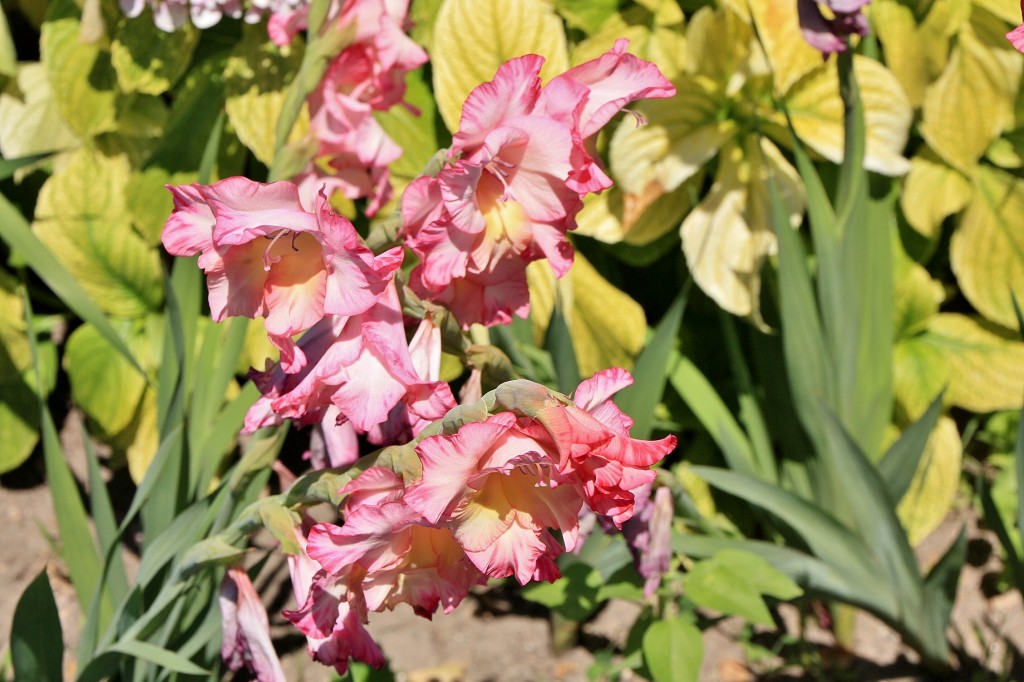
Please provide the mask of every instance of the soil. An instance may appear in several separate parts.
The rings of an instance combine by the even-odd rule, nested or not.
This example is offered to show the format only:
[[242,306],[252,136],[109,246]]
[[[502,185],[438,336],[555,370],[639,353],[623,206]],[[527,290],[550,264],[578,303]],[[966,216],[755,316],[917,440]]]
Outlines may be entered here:
[[[406,609],[372,616],[370,631],[385,651],[400,682],[481,682],[584,681],[597,651],[621,647],[640,609],[631,603],[614,601],[580,629],[579,644],[559,653],[553,651],[549,615],[506,590],[494,589],[472,595],[451,614],[426,621]],[[724,619],[705,631],[705,656],[699,680],[711,682],[745,682],[756,679],[929,680],[895,632],[867,614],[856,614],[852,652],[839,649],[830,633],[790,605],[782,605],[777,611],[789,634],[802,633],[803,645],[786,645],[782,633],[762,630],[751,635],[738,619]],[[971,558],[962,573],[949,634],[960,661],[959,679],[1007,679],[1020,676],[1024,637],[1024,604],[1018,591],[996,592],[992,587],[1001,568],[995,536],[979,527],[974,512],[968,508],[952,511],[942,526],[917,549],[919,562],[926,568],[935,562],[966,522],[971,540]],[[16,471],[0,477],[0,583],[7,586],[0,594],[0,661],[6,654],[12,618],[21,591],[42,570],[48,571],[64,630],[66,677],[74,676],[73,657],[80,614],[67,574],[55,552],[56,523],[49,491],[44,482],[41,457],[34,457]],[[327,682],[334,672],[308,660],[302,642],[275,611],[271,613],[272,625],[288,679],[298,682]],[[62,435],[72,453],[77,432],[67,427]],[[83,463],[72,458],[71,467],[82,481]],[[279,564],[276,576],[284,580],[287,571]]]

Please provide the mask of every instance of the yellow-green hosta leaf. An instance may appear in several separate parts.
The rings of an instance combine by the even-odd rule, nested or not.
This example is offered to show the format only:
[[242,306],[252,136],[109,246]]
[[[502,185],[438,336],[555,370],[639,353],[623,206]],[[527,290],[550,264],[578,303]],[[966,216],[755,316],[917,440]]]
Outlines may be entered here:
[[984,9],[1003,21],[1015,26],[1021,24],[1021,12],[1018,3],[1012,2],[1005,2],[1002,0],[971,0],[971,2],[966,2],[963,4],[972,4],[977,7]]
[[972,22],[962,27],[948,64],[940,77],[928,87],[924,98],[920,131],[929,146],[951,165],[969,174],[993,141],[1013,125],[1013,110],[1018,86],[1024,65],[1018,53],[1003,39],[1004,47],[990,34],[979,34]]
[[619,0],[555,0],[555,9],[566,21],[571,26],[578,28],[588,35],[594,34],[613,16],[617,14],[619,7]]
[[[920,417],[939,393],[946,388],[950,380],[950,366],[944,350],[934,345],[925,333],[914,337],[898,340],[894,347],[893,356],[893,387],[896,413],[899,419],[910,422]],[[948,404],[948,393],[945,397]]]
[[[686,62],[687,44],[681,15],[666,22],[664,11],[660,17],[646,7],[635,6],[613,15],[603,23],[599,30],[572,48],[571,63],[577,65],[599,57],[610,49],[616,39],[625,38],[630,41],[629,52],[656,63],[665,75],[671,79],[681,72]],[[668,6],[667,0],[658,0],[663,4]]]
[[928,342],[943,353],[950,368],[947,400],[952,404],[974,412],[983,412],[1019,408],[1024,390],[1024,343],[1019,341],[1019,334],[998,327],[983,319],[956,314],[940,314],[931,321],[926,337]]
[[964,209],[971,200],[974,190],[969,179],[945,162],[929,148],[923,147],[911,160],[910,171],[905,178],[900,199],[901,207],[908,222],[916,231],[929,238],[937,237],[944,219]]
[[3,446],[0,450],[0,473],[14,469],[28,458],[38,440],[39,408],[33,384],[26,380],[26,374],[32,375],[32,359],[24,321],[24,308],[21,296],[16,290],[14,280],[0,270],[0,431],[3,435]]
[[976,175],[974,195],[950,242],[950,260],[960,288],[973,306],[987,318],[1009,329],[1015,329],[1017,325],[1010,292],[1024,292],[1024,222],[1020,219],[1024,214],[1024,180],[989,166],[980,166]]
[[[146,384],[145,379],[110,344],[91,324],[85,323],[70,335],[65,352],[63,364],[70,381],[73,400],[100,429],[100,435],[109,438],[119,433],[130,425],[138,409]],[[131,323],[123,323],[124,336],[128,336]]]
[[609,148],[610,174],[624,193],[643,195],[653,183],[664,192],[671,192],[692,176],[719,151],[723,144],[735,134],[738,127],[734,120],[721,120],[720,113],[729,106],[723,94],[706,80],[683,75],[676,81],[677,95],[668,99],[639,102],[635,109],[647,119],[647,125],[638,125],[631,119],[624,119],[615,130]]
[[565,71],[568,66],[567,43],[562,23],[549,4],[541,0],[517,0],[511,3],[500,0],[445,0],[439,11],[434,27],[432,60],[434,89],[439,111],[449,130],[457,132],[463,103],[470,92],[477,86],[492,79],[499,66],[509,59],[531,53],[543,56],[547,60],[540,74],[545,81]]
[[80,11],[72,0],[51,0],[46,20],[42,27],[40,41],[41,60],[47,71],[54,101],[64,120],[79,137],[84,139],[117,129],[116,88],[116,75],[111,63],[110,51],[102,48],[100,43],[83,42],[81,33]]
[[143,171],[133,173],[126,186],[126,204],[134,228],[147,243],[155,246],[160,244],[162,230],[173,209],[173,200],[165,185],[179,185],[195,181],[195,174],[187,173],[179,173],[171,174],[159,166],[152,166]]
[[907,533],[910,544],[916,546],[938,527],[952,506],[959,486],[961,470],[962,448],[959,432],[954,421],[946,416],[941,416],[928,440],[920,463],[909,488],[897,507],[897,515]]
[[527,269],[531,298],[531,315],[535,336],[540,344],[550,320],[555,298],[555,287],[559,286],[564,306],[563,312],[570,331],[581,376],[589,376],[600,370],[615,366],[629,368],[644,344],[647,327],[642,307],[627,295],[613,286],[578,252],[569,273],[561,280],[556,280],[546,261],[538,261],[530,264]]
[[[863,103],[867,138],[864,165],[869,170],[891,176],[902,175],[910,170],[910,162],[901,155],[906,144],[914,112],[895,76],[881,64],[865,57],[854,56],[854,70]],[[833,163],[841,163],[843,156],[843,104],[839,94],[839,84],[835,60],[831,60],[798,81],[785,96],[797,134],[804,143]],[[779,112],[775,121],[781,126],[785,125],[785,118]]]
[[163,299],[163,280],[158,250],[150,246],[132,230],[125,195],[130,172],[128,160],[122,156],[107,157],[93,150],[81,149],[66,156],[40,190],[33,229],[100,307],[115,317],[134,318],[159,307]]
[[588,195],[584,200],[584,207],[577,217],[577,228],[573,232],[611,244],[623,242],[636,246],[647,245],[679,227],[682,218],[691,207],[691,188],[685,186],[668,193],[661,191],[659,186],[652,184],[648,193],[637,195],[626,194],[614,187],[599,194]]
[[199,40],[199,31],[189,23],[170,33],[157,28],[153,22],[149,8],[133,20],[125,18],[120,21],[111,47],[112,63],[117,73],[118,84],[124,92],[137,92],[158,95],[168,91],[187,69]]
[[741,16],[723,6],[717,9],[706,7],[701,9],[691,17],[687,30],[687,72],[711,80],[719,89],[735,88],[734,76],[740,72],[744,78],[750,75],[747,71],[750,57],[750,46],[754,35],[750,26]]
[[895,273],[894,308],[894,327],[897,339],[908,339],[926,330],[933,317],[938,314],[940,304],[944,299],[944,291],[941,283],[931,278],[926,269],[903,254],[899,254]]
[[[246,27],[242,41],[238,43],[225,65],[224,84],[228,117],[238,137],[263,164],[270,166],[274,159],[276,127],[284,102],[286,89],[297,73],[302,60],[302,54],[298,41],[284,51],[267,39],[265,29],[259,26]],[[308,113],[304,113],[296,124],[289,140],[297,140],[308,131]]]
[[64,121],[54,101],[45,67],[40,62],[22,63],[18,68],[15,82],[18,93],[0,92],[0,153],[6,160],[72,148],[78,145],[79,141]]
[[821,53],[809,45],[801,34],[796,10],[797,2],[751,2],[751,8],[754,18],[764,42],[775,85],[780,92],[786,92],[802,78],[820,66],[822,62]]
[[793,225],[798,225],[805,205],[803,184],[797,172],[767,138],[747,137],[739,144],[731,142],[722,150],[715,182],[707,196],[686,218],[681,227],[682,246],[689,268],[698,286],[722,308],[738,316],[748,316],[759,322],[760,270],[765,258],[776,251],[777,243],[771,227],[771,199],[767,182],[771,177]]
[[901,85],[911,104],[916,108],[922,104],[926,88],[932,79],[928,57],[925,49],[923,32],[911,8],[895,0],[877,0],[871,4],[871,23],[884,49],[887,65]]
[[148,386],[143,393],[132,422],[116,439],[115,446],[124,449],[130,476],[136,484],[140,484],[159,447],[159,431],[157,422],[158,412],[157,408],[156,391]]

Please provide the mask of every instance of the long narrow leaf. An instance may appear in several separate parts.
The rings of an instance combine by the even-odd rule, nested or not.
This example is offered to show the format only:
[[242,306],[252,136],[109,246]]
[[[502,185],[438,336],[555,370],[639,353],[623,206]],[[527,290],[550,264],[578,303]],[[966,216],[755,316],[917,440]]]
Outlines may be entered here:
[[751,445],[745,434],[715,390],[713,386],[691,361],[677,353],[673,353],[671,370],[669,374],[670,383],[722,451],[726,461],[733,470],[760,477]]
[[[90,505],[93,521],[96,528],[98,541],[102,552],[106,555],[111,547],[120,547],[120,537],[114,512],[105,483],[100,472],[99,462],[90,438],[83,425],[81,425],[88,468]],[[129,591],[129,583],[120,551],[114,550],[107,561],[106,572],[108,576],[105,581],[110,591],[111,598],[116,602],[121,600]]]
[[[101,570],[100,559],[89,528],[87,515],[74,478],[67,463],[56,427],[44,396],[37,392],[40,412],[41,437],[48,483],[54,504],[61,544],[61,556],[68,568],[80,605],[85,609],[90,604],[99,585]],[[27,292],[23,286],[22,295],[25,312],[26,331],[36,375],[36,388],[43,385],[31,305]],[[103,601],[102,615],[109,617],[112,609],[108,599]]]
[[772,482],[778,482],[778,473],[770,436],[756,393],[745,356],[741,348],[734,319],[727,313],[720,310],[719,315],[725,339],[733,376],[737,385],[739,408],[739,415],[749,440],[756,468],[761,477]]
[[[695,466],[690,469],[713,486],[738,497],[773,514],[796,531],[815,555],[830,565],[849,573],[855,581],[875,580],[875,586],[879,593],[886,593],[886,583],[879,584],[875,577],[877,572],[869,558],[871,553],[867,545],[856,535],[812,504],[773,485],[748,475],[726,470],[700,466]],[[890,597],[896,600],[896,594],[891,592]]]
[[796,408],[801,422],[818,449],[825,443],[820,424],[819,404],[834,405],[835,387],[833,367],[817,311],[807,269],[804,249],[797,234],[790,228],[788,218],[774,185],[770,182],[769,193],[771,197],[773,221],[779,247],[779,261],[778,276],[781,302],[782,335],[787,371]]
[[580,383],[580,373],[572,339],[568,326],[558,304],[553,307],[544,343],[546,349],[550,352],[554,366],[559,390],[567,394],[571,393]]
[[147,642],[132,640],[119,642],[110,650],[149,661],[163,668],[176,672],[192,675],[206,675],[210,673],[186,658],[176,653]]
[[898,440],[892,444],[878,465],[879,476],[887,485],[890,497],[895,502],[901,500],[912,483],[929,438],[934,429],[943,407],[942,393],[933,400],[924,415],[904,431]]
[[631,432],[635,437],[645,439],[650,437],[654,419],[654,412],[663,394],[666,381],[670,355],[674,347],[688,298],[689,282],[676,298],[665,315],[656,328],[654,336],[638,358],[633,374],[634,384],[620,392],[616,398],[616,404],[635,421]]
[[103,337],[141,374],[145,373],[132,353],[102,311],[56,257],[32,232],[28,223],[18,210],[0,193],[0,237],[25,260],[32,269],[62,301],[73,312],[82,319],[94,325]]
[[895,504],[878,472],[846,431],[832,412],[822,408],[822,423],[828,447],[823,453],[832,478],[842,482],[858,532],[884,571],[883,579],[894,587],[900,595],[902,613],[913,617],[922,607],[922,583],[915,559],[904,531],[895,513]]
[[946,646],[946,631],[956,596],[957,588],[962,568],[967,558],[968,542],[966,528],[961,528],[956,540],[930,571],[925,581],[925,610],[923,627],[925,634],[920,642],[921,647],[932,660],[940,664],[944,663],[948,650]]

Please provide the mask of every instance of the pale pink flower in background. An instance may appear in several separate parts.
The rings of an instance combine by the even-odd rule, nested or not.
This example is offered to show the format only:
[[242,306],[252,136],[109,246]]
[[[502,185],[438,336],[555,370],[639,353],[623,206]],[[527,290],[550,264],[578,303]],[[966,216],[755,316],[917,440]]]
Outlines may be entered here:
[[487,581],[483,575],[469,560],[449,529],[429,526],[423,518],[405,503],[403,480],[388,468],[372,467],[352,481],[342,492],[347,495],[344,526],[323,523],[314,526],[309,535],[308,552],[328,573],[347,574],[349,590],[361,592],[369,611],[392,610],[400,603],[408,603],[418,615],[430,618],[439,606],[448,614],[460,603],[471,587]]
[[[330,8],[327,24],[335,30],[352,31],[351,41],[333,61],[308,101],[311,119],[310,128],[319,145],[315,159],[296,177],[304,197],[326,184],[329,196],[337,191],[350,199],[368,198],[366,213],[372,217],[390,197],[389,166],[401,156],[402,149],[390,139],[373,116],[373,111],[384,111],[401,102],[404,96],[406,74],[424,64],[428,58],[426,52],[406,34],[408,0],[338,0]],[[268,28],[272,40],[279,45],[288,44],[305,25],[308,7],[272,15]]]
[[609,53],[561,74],[543,88],[539,73],[545,59],[531,54],[508,61],[499,68],[493,80],[476,87],[464,102],[460,124],[450,151],[450,164],[435,177],[421,177],[408,187],[402,199],[403,228],[408,245],[421,259],[409,282],[419,296],[448,305],[465,328],[475,322],[490,326],[509,322],[512,315],[525,316],[529,310],[525,266],[532,261],[547,257],[557,277],[564,275],[572,264],[573,251],[565,236],[573,228],[585,194],[611,186],[591,153],[588,140],[628,103],[642,97],[670,97],[676,90],[654,65],[626,53],[627,41],[620,39]]
[[[867,19],[861,11],[871,0],[797,0],[798,15],[803,36],[810,45],[823,53],[826,58],[833,53],[844,52],[848,49],[847,37],[855,34],[862,36],[867,35],[869,28]],[[829,8],[832,17],[828,18],[822,13],[821,4]]]
[[[1006,34],[1006,37],[1018,51],[1024,52],[1024,23]],[[1020,3],[1022,18],[1024,18],[1024,0]]]
[[583,501],[577,486],[563,484],[557,477],[557,461],[539,445],[531,434],[535,430],[529,418],[519,421],[512,413],[499,413],[484,421],[465,424],[456,434],[428,437],[416,447],[423,466],[423,477],[408,489],[404,500],[430,523],[448,527],[471,561],[486,575],[493,578],[513,576],[523,585],[532,580],[555,580],[560,574],[553,559],[564,550],[550,534],[550,528],[559,530],[566,548],[574,547],[578,527],[577,520]]
[[329,405],[338,409],[338,422],[349,421],[358,432],[365,433],[388,418],[393,408],[401,402],[414,416],[428,421],[441,418],[455,403],[449,387],[445,382],[427,380],[418,373],[411,358],[396,287],[393,282],[388,284],[374,305],[364,313],[348,317],[330,316],[313,326],[298,342],[298,350],[308,361],[299,372],[289,373],[280,364],[271,366],[264,372],[251,371],[251,376],[263,395],[250,409],[245,421],[246,432],[292,419],[302,426],[322,421]]
[[245,569],[237,566],[228,567],[220,587],[219,599],[222,621],[222,640],[221,655],[230,670],[235,671],[247,668],[259,682],[285,682],[285,676],[270,638],[268,615]]
[[295,185],[289,182],[259,183],[235,176],[211,185],[169,186],[175,205],[162,234],[163,244],[170,254],[181,256],[199,255],[199,265],[207,275],[211,315],[216,322],[230,316],[264,317],[269,338],[282,352],[282,361],[286,371],[297,371],[305,362],[291,338],[314,325],[326,315],[356,315],[373,306],[401,263],[402,251],[397,247],[377,257],[364,245],[349,220],[332,212],[322,194],[317,197],[313,213],[303,208]]

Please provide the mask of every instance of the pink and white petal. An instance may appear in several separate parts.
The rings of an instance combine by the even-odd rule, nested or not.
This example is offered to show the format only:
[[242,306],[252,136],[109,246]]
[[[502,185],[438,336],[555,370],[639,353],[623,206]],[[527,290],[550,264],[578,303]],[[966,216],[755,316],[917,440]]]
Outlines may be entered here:
[[535,54],[529,54],[505,62],[496,72],[493,80],[476,87],[468,96],[463,105],[459,131],[453,138],[452,150],[473,152],[481,144],[486,133],[499,125],[507,117],[532,113],[541,91],[540,71],[545,59]]
[[244,666],[254,673],[258,682],[284,682],[286,678],[270,638],[268,615],[246,571],[239,567],[229,567],[221,584],[220,601],[224,634],[221,653],[224,660],[232,670],[239,670]]
[[319,254],[311,254],[309,258],[302,254],[295,254],[274,264],[269,273],[266,282],[265,302],[267,313],[265,324],[268,333],[280,336],[290,336],[310,328],[322,319],[325,313],[324,305],[327,286],[327,275],[322,258]]
[[571,69],[557,78],[567,78],[578,82],[589,88],[590,92],[580,116],[580,136],[585,139],[596,133],[617,113],[631,102],[641,98],[666,98],[675,95],[675,87],[654,64],[638,58],[626,52],[628,40],[618,39],[610,51],[599,57]]
[[174,208],[163,229],[161,239],[165,249],[172,255],[181,256],[192,256],[205,251],[211,251],[215,249],[212,238],[214,223],[213,213],[200,190],[200,185],[193,184],[177,186],[165,185],[172,196]]
[[505,532],[500,535],[493,543],[478,551],[467,551],[467,555],[476,567],[490,578],[500,578],[514,576],[521,585],[527,584],[533,577],[537,568],[538,559],[546,553],[548,549],[544,541],[539,538],[536,532],[513,521]]
[[313,232],[317,229],[316,217],[304,210],[300,201],[297,186],[290,182],[258,183],[243,177],[230,177],[204,188],[203,192],[216,218],[213,239],[217,245],[232,245],[241,244],[279,229]]
[[268,274],[263,268],[264,244],[253,242],[225,249],[217,266],[207,271],[208,296],[212,319],[219,322],[227,317],[236,316],[255,318],[264,315],[264,292]]
[[366,505],[372,506],[394,501],[400,498],[404,492],[404,486],[403,479],[392,470],[384,467],[375,466],[368,469],[347,484],[340,492],[347,497],[345,501],[345,514],[349,515],[359,507]]
[[479,462],[483,459],[492,443],[515,425],[515,416],[509,412],[492,416],[483,422],[475,422],[464,425],[457,434],[433,436],[422,441],[415,447],[423,465],[422,478],[407,489],[405,501],[431,524],[437,524],[459,504],[468,491],[468,481],[477,471]]
[[512,198],[521,205],[530,218],[540,221],[553,221],[575,212],[580,201],[578,193],[566,187],[565,182],[572,169],[570,159],[573,147],[572,129],[550,118],[541,116],[521,116],[508,118],[503,126],[488,133],[485,139],[485,146],[496,164],[511,165],[507,181]]

